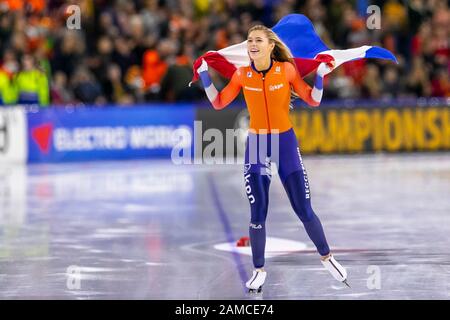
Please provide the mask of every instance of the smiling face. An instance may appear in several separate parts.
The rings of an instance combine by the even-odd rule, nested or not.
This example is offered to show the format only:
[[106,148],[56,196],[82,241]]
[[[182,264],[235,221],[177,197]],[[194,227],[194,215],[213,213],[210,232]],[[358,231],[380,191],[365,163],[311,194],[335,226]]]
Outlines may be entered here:
[[272,41],[271,43],[263,30],[255,30],[250,32],[247,38],[247,48],[249,56],[252,60],[261,60],[269,58],[273,49],[275,45]]

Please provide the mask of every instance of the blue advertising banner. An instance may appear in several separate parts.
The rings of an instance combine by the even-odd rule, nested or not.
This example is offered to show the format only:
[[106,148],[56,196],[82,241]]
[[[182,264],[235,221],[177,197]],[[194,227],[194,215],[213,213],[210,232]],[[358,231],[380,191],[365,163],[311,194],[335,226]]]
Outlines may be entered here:
[[45,162],[78,161],[143,158],[153,157],[164,158],[170,157],[173,147],[187,148],[192,145],[195,114],[193,106],[189,104],[179,104],[175,105],[159,105],[128,107],[115,107],[60,109],[56,108],[46,109],[41,109],[36,112],[27,112],[28,128],[28,162]]

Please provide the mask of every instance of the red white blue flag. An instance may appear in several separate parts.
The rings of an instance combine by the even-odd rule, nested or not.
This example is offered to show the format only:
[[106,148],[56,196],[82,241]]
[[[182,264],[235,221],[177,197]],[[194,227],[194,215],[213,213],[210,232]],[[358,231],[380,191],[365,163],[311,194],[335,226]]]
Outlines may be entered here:
[[[326,46],[317,34],[311,21],[305,16],[301,14],[289,14],[281,19],[272,29],[290,50],[294,58],[299,73],[303,77],[316,70],[321,62],[330,62],[334,60],[335,68],[344,63],[355,60],[367,58],[376,58],[394,61],[398,63],[396,57],[389,51],[381,47],[365,45],[360,47],[342,50],[332,50]],[[207,62],[209,66],[217,71],[223,76],[230,79],[237,68],[250,65],[250,59],[247,52],[247,40],[241,43],[227,47],[218,51],[209,51],[196,60],[193,67],[194,74],[192,82],[195,82],[198,78],[197,70],[203,58]]]

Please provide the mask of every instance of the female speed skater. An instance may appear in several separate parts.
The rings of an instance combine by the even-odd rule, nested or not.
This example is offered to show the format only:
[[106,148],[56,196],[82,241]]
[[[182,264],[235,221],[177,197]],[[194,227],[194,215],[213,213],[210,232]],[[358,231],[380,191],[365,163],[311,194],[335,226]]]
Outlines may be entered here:
[[208,73],[208,65],[204,59],[197,70],[208,98],[216,110],[222,109],[235,99],[242,88],[250,117],[249,133],[246,146],[244,171],[245,189],[250,202],[251,214],[249,231],[254,271],[246,286],[251,291],[260,292],[268,274],[264,271],[266,235],[265,222],[267,217],[269,188],[271,179],[270,168],[272,161],[276,163],[280,177],[294,211],[303,224],[308,235],[316,247],[322,263],[335,279],[348,285],[346,269],[336,261],[330,250],[320,221],[311,206],[311,195],[307,176],[296,137],[288,115],[292,88],[298,96],[311,106],[316,108],[320,104],[323,92],[323,77],[331,71],[333,67],[323,63],[318,66],[313,89],[299,75],[290,51],[272,30],[262,25],[256,25],[249,30],[247,40],[247,50],[251,62],[250,66],[238,68],[225,88],[219,93],[214,86]]

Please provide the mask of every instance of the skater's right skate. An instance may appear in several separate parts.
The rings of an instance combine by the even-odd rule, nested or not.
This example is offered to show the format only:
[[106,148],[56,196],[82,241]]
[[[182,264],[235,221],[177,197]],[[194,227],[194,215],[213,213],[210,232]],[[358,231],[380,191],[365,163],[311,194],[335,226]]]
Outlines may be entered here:
[[246,286],[249,290],[247,291],[250,293],[259,293],[262,291],[262,287],[265,281],[267,274],[263,269],[255,269],[253,272],[252,277],[246,282]]

